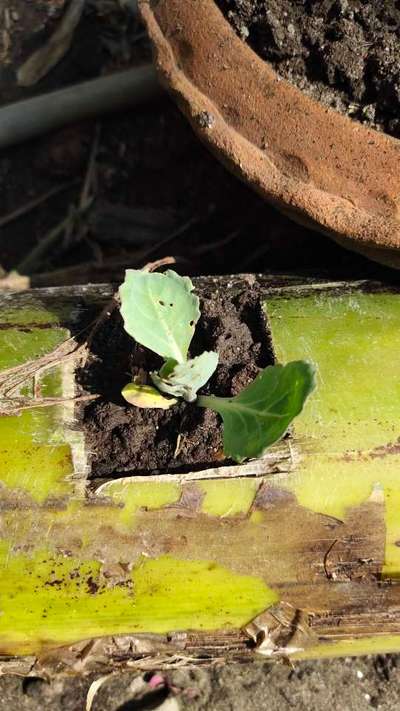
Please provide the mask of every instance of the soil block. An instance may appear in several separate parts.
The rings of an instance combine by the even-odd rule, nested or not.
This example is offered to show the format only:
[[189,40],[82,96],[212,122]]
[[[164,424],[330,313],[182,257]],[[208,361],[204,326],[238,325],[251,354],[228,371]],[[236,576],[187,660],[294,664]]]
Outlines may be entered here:
[[[101,397],[85,407],[82,414],[87,450],[91,456],[91,477],[118,476],[122,473],[140,474],[175,471],[185,468],[196,469],[220,464],[224,460],[221,421],[216,413],[182,401],[167,411],[155,409],[140,409],[127,404],[121,395],[121,389],[136,376],[161,368],[162,360],[150,351],[137,344],[124,330],[119,310],[115,310],[109,319],[99,330],[91,346],[91,355],[87,366],[79,375],[80,382],[87,391],[100,393]],[[216,350],[219,354],[219,364],[216,371],[201,392],[224,396],[236,395],[255,378],[259,371],[273,361],[257,286],[224,290],[205,286],[196,291],[200,297],[201,316],[190,349],[190,355],[195,356],[206,350]]]

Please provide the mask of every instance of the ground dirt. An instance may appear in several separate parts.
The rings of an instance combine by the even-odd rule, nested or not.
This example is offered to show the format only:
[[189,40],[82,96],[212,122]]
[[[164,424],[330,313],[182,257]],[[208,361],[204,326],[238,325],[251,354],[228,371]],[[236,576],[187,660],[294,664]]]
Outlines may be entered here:
[[[143,242],[131,241],[138,231],[138,208],[143,227],[143,210],[153,226],[151,237],[151,259],[164,256],[167,250],[159,245],[170,225],[186,226],[175,240],[168,242],[168,253],[177,257],[177,270],[189,274],[221,274],[249,271],[291,271],[331,277],[398,279],[398,275],[343,249],[321,235],[298,226],[268,206],[221,167],[202,147],[171,100],[165,99],[99,121],[100,137],[96,160],[96,185],[88,230],[73,229],[62,235],[31,272],[33,284],[44,286],[122,278],[125,266],[143,266]],[[369,659],[343,660],[299,664],[293,669],[283,664],[228,665],[211,669],[179,670],[167,674],[174,691],[161,690],[157,697],[135,697],[137,675],[130,673],[115,674],[103,685],[94,700],[92,711],[124,711],[155,708],[166,698],[175,698],[182,709],[227,711],[291,709],[357,711],[373,707],[387,711],[397,707],[400,690],[400,657],[384,656]],[[128,12],[129,0],[88,0],[86,14],[74,38],[70,52],[48,76],[29,90],[16,87],[16,70],[33,49],[43,44],[64,8],[64,0],[3,0],[0,7],[0,103],[5,103],[149,60],[150,50],[142,28]],[[5,271],[15,268],[79,200],[97,127],[91,122],[74,126],[0,154],[0,219],[52,188],[66,184],[65,191],[46,200],[41,206],[0,228],[0,263]],[[51,681],[5,676],[0,678],[0,711],[48,710],[83,711],[92,678],[62,678]],[[257,352],[253,361],[256,367],[265,362]],[[253,334],[248,336],[248,344],[258,343]]]
[[[390,711],[398,707],[400,688],[400,665],[396,656],[380,656],[368,658],[335,660],[320,662],[302,662],[292,668],[283,663],[272,665],[268,663],[217,666],[211,669],[201,668],[183,669],[167,672],[164,683],[153,691],[140,680],[151,680],[154,674],[117,673],[105,681],[93,700],[92,711],[145,711],[157,708],[161,711],[241,711],[286,711],[294,708],[300,711],[367,711],[371,709]],[[90,676],[86,678],[64,678],[51,683],[39,679],[25,680],[15,677],[0,678],[0,711],[34,711],[43,707],[48,711],[84,711],[89,686],[97,677]]]
[[262,57],[274,65],[279,74],[327,105],[384,131],[396,137],[400,136],[400,3],[396,0],[373,2],[367,0],[216,0],[241,37]]

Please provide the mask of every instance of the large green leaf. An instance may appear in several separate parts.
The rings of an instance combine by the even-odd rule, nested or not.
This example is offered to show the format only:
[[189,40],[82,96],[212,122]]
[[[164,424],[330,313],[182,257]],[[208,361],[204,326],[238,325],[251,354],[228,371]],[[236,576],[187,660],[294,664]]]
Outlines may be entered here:
[[253,458],[261,456],[267,448],[283,436],[294,417],[300,413],[307,397],[314,388],[314,367],[305,361],[294,361],[284,366],[280,365],[269,366],[260,373],[254,381],[235,397],[223,398],[212,396],[200,396],[197,401],[198,406],[212,408],[221,415],[224,423],[224,454],[240,462],[247,458]]
[[218,354],[214,352],[209,352],[205,351],[200,355],[183,363],[177,363],[174,361],[169,361],[164,365],[159,374],[155,373],[151,373],[151,377],[153,382],[161,391],[175,396],[182,397],[187,401],[191,402],[195,400],[197,395],[197,391],[207,382],[217,367],[218,361]]
[[127,270],[124,281],[119,290],[121,302],[121,312],[124,322],[125,330],[138,342],[166,359],[173,359],[180,364],[186,361],[188,349],[200,314],[198,297],[193,292],[193,285],[189,277],[182,277],[170,270],[164,273],[151,273],[139,270]]

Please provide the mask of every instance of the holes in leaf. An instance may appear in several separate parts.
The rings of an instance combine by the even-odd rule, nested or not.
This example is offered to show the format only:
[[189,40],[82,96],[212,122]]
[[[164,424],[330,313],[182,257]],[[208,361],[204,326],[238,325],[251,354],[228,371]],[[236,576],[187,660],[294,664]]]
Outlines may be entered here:
[[175,305],[172,303],[170,303],[169,306],[172,307]]
[[165,303],[161,300],[159,300],[159,304],[162,306],[165,306]]
[[193,327],[194,325],[194,320],[191,320],[190,322],[190,326]]

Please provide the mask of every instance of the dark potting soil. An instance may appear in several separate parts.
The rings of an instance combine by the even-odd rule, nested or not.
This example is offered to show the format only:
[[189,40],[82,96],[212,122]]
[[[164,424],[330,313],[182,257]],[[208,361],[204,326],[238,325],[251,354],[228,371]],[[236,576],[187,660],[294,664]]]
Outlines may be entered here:
[[262,58],[272,63],[280,75],[325,104],[396,137],[400,137],[400,0],[215,0],[237,32]]
[[[90,362],[78,376],[85,389],[102,394],[100,399],[92,402],[83,409],[82,417],[86,440],[86,447],[91,457],[91,477],[118,476],[122,473],[141,474],[217,465],[223,461],[222,428],[218,415],[211,411],[183,402],[166,411],[154,409],[141,409],[128,405],[121,396],[121,389],[141,371],[147,372],[161,367],[161,359],[137,344],[124,331],[118,310],[99,330],[92,343]],[[219,364],[215,373],[202,392],[225,396],[234,395],[255,378],[260,369],[272,362],[264,319],[260,307],[257,287],[221,293],[205,286],[198,291],[201,301],[201,314],[191,346],[191,355],[196,355],[205,350],[216,350],[219,354]]]

